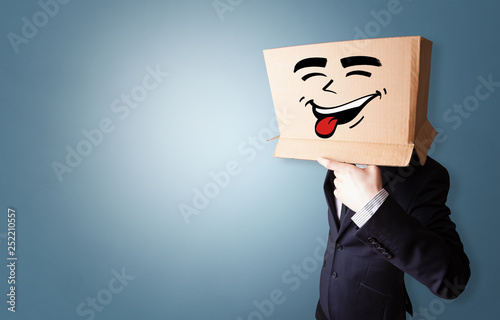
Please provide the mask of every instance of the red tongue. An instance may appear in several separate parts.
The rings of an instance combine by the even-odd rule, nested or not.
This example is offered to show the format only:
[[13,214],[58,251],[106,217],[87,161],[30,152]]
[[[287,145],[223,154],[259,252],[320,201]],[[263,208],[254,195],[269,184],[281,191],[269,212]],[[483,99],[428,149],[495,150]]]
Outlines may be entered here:
[[337,120],[335,117],[330,116],[323,119],[322,119],[316,123],[316,127],[315,129],[317,133],[318,134],[322,136],[331,136],[335,130],[337,123],[338,118]]

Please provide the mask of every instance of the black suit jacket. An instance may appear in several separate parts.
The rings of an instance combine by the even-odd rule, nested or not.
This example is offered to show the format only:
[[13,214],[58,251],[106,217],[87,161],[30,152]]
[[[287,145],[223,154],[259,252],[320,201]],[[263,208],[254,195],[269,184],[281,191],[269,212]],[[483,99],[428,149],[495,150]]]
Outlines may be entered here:
[[344,320],[369,320],[388,319],[392,320],[405,319],[405,311],[412,313],[410,301],[404,285],[404,273],[408,274],[423,284],[439,297],[450,299],[457,297],[464,289],[470,275],[469,262],[454,224],[450,219],[450,210],[445,204],[449,187],[449,177],[446,169],[429,157],[424,166],[419,165],[417,158],[413,158],[409,167],[400,168],[388,167],[381,167],[384,188],[388,191],[389,196],[378,210],[362,228],[358,228],[351,218],[354,212],[348,209],[340,224],[337,219],[332,184],[334,177],[330,170],[327,174],[324,187],[328,208],[328,217],[330,229],[320,281],[320,301],[317,312],[317,319]]

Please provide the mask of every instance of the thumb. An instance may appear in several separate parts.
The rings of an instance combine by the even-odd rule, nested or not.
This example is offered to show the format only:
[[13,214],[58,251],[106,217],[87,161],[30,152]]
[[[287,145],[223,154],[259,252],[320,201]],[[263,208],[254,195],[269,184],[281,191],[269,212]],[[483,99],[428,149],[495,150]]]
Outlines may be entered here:
[[370,165],[364,170],[368,170],[364,172],[367,172],[368,176],[376,182],[377,188],[378,190],[382,189],[382,179],[381,172],[379,167],[374,165]]
[[365,172],[367,172],[372,175],[376,175],[380,173],[380,168],[378,166],[374,165],[367,165],[366,169],[365,167]]

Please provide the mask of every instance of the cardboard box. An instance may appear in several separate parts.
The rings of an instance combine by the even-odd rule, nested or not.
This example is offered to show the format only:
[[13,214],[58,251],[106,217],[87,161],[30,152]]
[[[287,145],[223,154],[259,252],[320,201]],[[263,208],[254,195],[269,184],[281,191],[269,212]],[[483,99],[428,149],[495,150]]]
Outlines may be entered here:
[[436,132],[427,119],[427,106],[432,42],[419,36],[358,40],[307,45],[264,50],[264,56],[280,133],[274,156],[278,157],[311,160],[321,156],[344,162],[390,166],[408,166],[414,148],[421,163],[425,162],[428,150],[435,136]]

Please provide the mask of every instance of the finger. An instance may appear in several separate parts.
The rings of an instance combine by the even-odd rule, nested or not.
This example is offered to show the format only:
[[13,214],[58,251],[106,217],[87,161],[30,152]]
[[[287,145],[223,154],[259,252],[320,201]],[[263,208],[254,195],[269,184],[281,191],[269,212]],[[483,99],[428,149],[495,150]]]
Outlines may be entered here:
[[332,170],[331,168],[333,160],[328,159],[323,157],[318,157],[317,160],[318,164],[319,163],[326,168]]
[[333,181],[333,183],[336,189],[339,189],[340,183],[341,185],[341,181],[337,176]]
[[348,164],[339,162],[329,159],[323,157],[319,157],[318,156],[317,161],[326,168],[333,171],[340,171],[344,170],[350,166],[352,166]]
[[341,197],[339,189],[335,189],[333,192],[335,198],[342,202],[341,199]]
[[382,187],[382,177],[380,168],[377,166],[372,165],[370,166],[369,166],[365,169],[368,169],[367,173],[373,178],[377,185],[377,189],[379,189],[379,191]]
[[380,172],[380,168],[377,166],[373,165],[369,165],[364,169],[368,171],[365,172],[369,172],[371,174],[376,174]]

